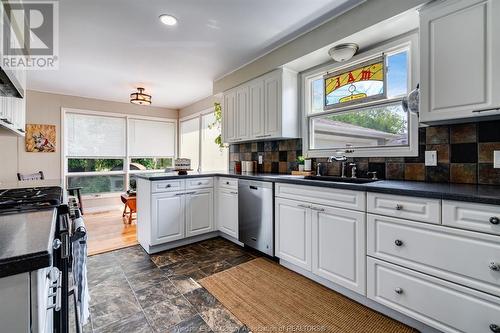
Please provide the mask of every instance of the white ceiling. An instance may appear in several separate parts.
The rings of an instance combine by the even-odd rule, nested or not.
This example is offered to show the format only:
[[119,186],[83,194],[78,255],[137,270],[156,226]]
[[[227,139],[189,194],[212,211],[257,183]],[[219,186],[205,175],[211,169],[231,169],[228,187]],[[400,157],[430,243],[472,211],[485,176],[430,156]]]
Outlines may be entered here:
[[[60,62],[58,71],[33,71],[28,74],[28,89],[109,100],[128,102],[129,94],[138,86],[142,86],[153,95],[153,105],[178,109],[212,94],[212,81],[245,64],[287,40],[327,19],[337,12],[362,1],[358,0],[139,0],[60,0]],[[177,26],[169,27],[160,23],[158,16],[163,13],[172,14],[180,20]]]

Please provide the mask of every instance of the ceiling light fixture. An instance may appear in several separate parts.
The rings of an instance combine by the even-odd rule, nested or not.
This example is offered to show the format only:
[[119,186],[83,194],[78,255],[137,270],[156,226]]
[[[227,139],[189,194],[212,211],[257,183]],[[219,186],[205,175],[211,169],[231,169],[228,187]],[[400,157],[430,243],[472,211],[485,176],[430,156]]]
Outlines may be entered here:
[[173,16],[168,14],[163,14],[159,16],[160,21],[164,24],[169,26],[173,26],[177,24],[178,21],[176,17]]
[[332,59],[338,62],[343,62],[349,60],[355,55],[359,48],[360,47],[356,44],[352,43],[348,43],[344,44],[340,44],[333,47],[328,51],[328,53]]
[[150,105],[151,103],[151,95],[148,95],[144,93],[145,88],[139,87],[138,87],[136,92],[130,94],[130,103],[134,104],[143,105]]

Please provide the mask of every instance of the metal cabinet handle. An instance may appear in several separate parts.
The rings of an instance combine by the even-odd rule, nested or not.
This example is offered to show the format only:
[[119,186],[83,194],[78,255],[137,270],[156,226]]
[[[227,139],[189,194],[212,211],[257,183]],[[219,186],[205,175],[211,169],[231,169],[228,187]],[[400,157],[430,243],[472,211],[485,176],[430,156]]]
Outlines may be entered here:
[[22,133],[25,133],[25,130],[21,128],[18,128],[18,131]]
[[203,183],[202,182],[198,182],[198,185],[202,185]]
[[500,223],[500,219],[498,217],[494,216],[495,217],[490,217],[489,222],[494,225],[498,225]]
[[7,124],[11,125],[13,123],[10,121],[6,118],[2,118],[1,120]]
[[168,184],[164,187],[166,188],[170,188],[171,186],[171,184]]
[[489,269],[493,271],[498,271],[496,272],[500,271],[500,264],[494,263],[496,262],[491,262],[488,267],[489,267]]
[[396,239],[394,243],[395,243],[396,246],[402,246],[403,245],[403,241],[398,239]]
[[226,181],[226,185],[229,185],[231,183],[228,181]]
[[498,107],[494,107],[492,108],[476,109],[471,112],[476,113],[478,113],[490,111],[500,111],[500,108]]
[[396,210],[402,210],[403,209],[403,205],[399,204],[396,205]]
[[324,212],[326,210],[324,208],[320,208],[312,206],[311,209],[315,210],[316,211]]
[[495,324],[490,324],[489,326],[490,330],[494,333],[500,333],[500,326],[499,326]]
[[186,194],[184,193],[176,193],[175,196],[180,196]]
[[260,135],[254,136],[257,138],[262,138],[271,136],[271,134],[267,134],[265,135]]
[[307,208],[311,208],[311,206],[309,205],[299,204],[298,207]]
[[398,287],[398,289],[397,287],[394,291],[396,292],[394,293],[401,294],[403,293],[403,289]]
[[230,192],[230,194],[238,194],[238,192]]

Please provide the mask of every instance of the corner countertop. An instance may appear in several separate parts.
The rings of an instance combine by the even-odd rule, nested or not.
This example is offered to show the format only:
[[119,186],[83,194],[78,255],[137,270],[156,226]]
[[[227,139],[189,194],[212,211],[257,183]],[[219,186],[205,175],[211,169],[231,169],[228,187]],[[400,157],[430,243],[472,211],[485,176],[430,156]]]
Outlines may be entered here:
[[500,205],[500,186],[488,185],[455,184],[451,183],[435,183],[408,181],[381,180],[366,184],[357,184],[327,181],[313,180],[304,179],[304,176],[296,176],[281,174],[258,173],[238,174],[230,172],[220,171],[222,172],[191,172],[187,175],[181,176],[174,172],[168,173],[153,173],[136,175],[136,177],[153,181],[190,178],[203,177],[212,177],[216,176],[265,181],[271,181],[277,183],[284,183],[354,190],[391,194],[432,198]]
[[0,278],[3,277],[37,270],[51,265],[52,261],[52,245],[55,231],[57,216],[57,211],[55,208],[46,210],[4,215],[0,215]]

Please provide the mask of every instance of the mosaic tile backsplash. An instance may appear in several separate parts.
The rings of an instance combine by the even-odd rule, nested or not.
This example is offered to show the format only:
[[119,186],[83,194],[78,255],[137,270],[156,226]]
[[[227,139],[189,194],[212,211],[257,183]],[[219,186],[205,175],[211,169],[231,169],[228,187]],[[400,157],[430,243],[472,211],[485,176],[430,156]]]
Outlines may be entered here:
[[[371,171],[377,171],[378,179],[403,180],[500,185],[500,169],[493,168],[493,150],[500,150],[500,121],[483,122],[441,126],[435,126],[419,129],[419,157],[365,158],[350,158],[347,162],[355,162],[358,168],[358,177],[367,177],[366,172]],[[258,173],[288,173],[298,169],[297,159],[302,153],[302,139],[297,139],[286,140],[245,143],[230,146],[230,170],[234,170],[235,161],[252,160],[257,162],[259,154],[263,156],[263,164],[258,166]],[[313,159],[313,169],[316,170],[317,163],[321,163],[323,175],[340,176],[341,162],[327,163],[327,158]],[[426,167],[424,163],[424,154],[426,150],[437,150],[438,165],[433,167]],[[350,168],[346,167],[346,174],[350,176]]]

